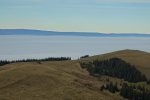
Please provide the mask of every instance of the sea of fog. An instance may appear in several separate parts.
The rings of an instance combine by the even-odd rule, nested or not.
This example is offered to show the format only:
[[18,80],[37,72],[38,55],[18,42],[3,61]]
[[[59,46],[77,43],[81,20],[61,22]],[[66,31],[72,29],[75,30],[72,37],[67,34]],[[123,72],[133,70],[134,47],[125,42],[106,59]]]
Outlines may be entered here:
[[71,57],[74,59],[76,59],[84,55],[95,55],[102,54],[114,51],[126,49],[142,50],[143,51],[150,52],[150,38],[140,37],[94,37],[80,37],[62,36],[29,36],[1,35],[0,38],[0,60],[14,60],[18,59],[37,58],[57,57],[63,56],[67,57]]

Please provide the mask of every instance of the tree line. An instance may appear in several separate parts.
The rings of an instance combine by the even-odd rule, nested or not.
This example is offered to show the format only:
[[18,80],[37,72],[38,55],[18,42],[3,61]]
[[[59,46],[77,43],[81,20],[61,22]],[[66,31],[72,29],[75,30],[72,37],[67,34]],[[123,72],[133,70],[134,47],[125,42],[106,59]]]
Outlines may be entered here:
[[110,59],[101,61],[97,60],[96,60],[92,62],[80,63],[80,64],[82,68],[86,68],[89,73],[94,76],[107,75],[107,76],[116,77],[122,79],[124,79],[126,81],[136,83],[134,82],[138,82],[147,81],[147,80],[146,76],[136,69],[135,66],[128,63],[119,58],[112,58]]
[[40,63],[42,61],[60,61],[71,60],[71,57],[48,57],[50,58],[38,59],[30,59],[16,60],[11,61],[5,60],[0,60],[0,66],[1,66],[12,63],[21,62],[35,62],[35,61]]
[[109,92],[114,93],[119,92],[120,96],[121,96],[127,99],[132,100],[150,100],[150,90],[146,88],[143,86],[137,85],[139,86],[133,85],[128,85],[127,83],[123,83],[123,84],[119,90],[117,83],[113,84],[111,81],[110,83],[108,83],[104,85],[102,85],[100,89],[101,91],[106,90],[111,91]]

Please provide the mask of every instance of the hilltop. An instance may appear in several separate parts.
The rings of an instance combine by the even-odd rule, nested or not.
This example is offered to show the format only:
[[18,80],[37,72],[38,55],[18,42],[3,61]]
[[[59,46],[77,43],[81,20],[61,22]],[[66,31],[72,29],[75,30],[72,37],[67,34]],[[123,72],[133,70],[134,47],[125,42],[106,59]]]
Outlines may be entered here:
[[[0,100],[34,100],[32,99],[39,100],[92,100],[123,100],[123,98],[117,94],[112,94],[107,91],[103,92],[104,91],[100,91],[100,87],[107,81],[104,77],[99,78],[89,75],[88,71],[80,67],[80,62],[87,62],[92,61],[97,59],[102,60],[111,58],[116,57],[120,58],[127,62],[136,66],[136,68],[148,77],[150,72],[150,66],[149,68],[150,58],[150,54],[145,52],[133,50],[121,50],[123,51],[118,51],[102,55],[99,55],[72,61],[42,61],[41,63],[33,62],[21,62],[10,64],[5,65],[0,67]],[[114,80],[118,80],[120,79],[116,79]]]
[[134,50],[127,50],[129,49],[125,50],[117,51],[101,55],[98,55],[82,59],[82,61],[91,61],[99,59],[97,60],[103,60],[116,57],[116,58],[120,58],[125,61],[131,64],[136,66],[136,68],[142,72],[149,78],[150,78],[150,65],[149,67],[150,63],[150,53],[142,51]]

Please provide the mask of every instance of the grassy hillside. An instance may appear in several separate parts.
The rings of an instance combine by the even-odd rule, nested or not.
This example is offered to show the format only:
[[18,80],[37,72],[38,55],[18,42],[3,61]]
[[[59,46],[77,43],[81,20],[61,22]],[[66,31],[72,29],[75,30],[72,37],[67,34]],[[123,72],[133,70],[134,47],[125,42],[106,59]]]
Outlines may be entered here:
[[75,61],[63,61],[61,62],[43,62],[40,64],[33,62],[16,63],[3,66],[0,70],[0,100],[120,100],[120,97],[114,96],[110,94],[104,93],[99,90],[100,87],[103,82],[93,77],[89,76],[87,72],[85,70],[81,69],[79,63]]
[[150,53],[145,52],[136,50],[121,50],[123,51],[118,51],[106,54],[100,55],[98,55],[82,59],[82,61],[90,61],[95,60],[99,59],[97,60],[102,60],[117,57],[115,58],[120,58],[125,61],[133,65],[136,65],[134,66],[144,74],[148,77],[146,78],[150,78]]
[[44,61],[40,63],[34,62],[21,62],[10,64],[3,66],[1,66],[0,71],[0,100],[122,100],[124,99],[117,94],[112,94],[106,91],[102,92],[101,90],[100,92],[100,87],[106,82],[106,78],[104,77],[99,78],[91,76],[89,74],[86,70],[81,68],[79,62],[82,61],[91,61],[95,59],[105,59],[114,57],[118,57],[130,63],[135,65],[141,71],[147,75],[147,78],[150,74],[150,54],[145,52],[128,50],[122,50],[124,51],[120,51],[107,54],[99,56],[96,56],[90,57],[75,61]]

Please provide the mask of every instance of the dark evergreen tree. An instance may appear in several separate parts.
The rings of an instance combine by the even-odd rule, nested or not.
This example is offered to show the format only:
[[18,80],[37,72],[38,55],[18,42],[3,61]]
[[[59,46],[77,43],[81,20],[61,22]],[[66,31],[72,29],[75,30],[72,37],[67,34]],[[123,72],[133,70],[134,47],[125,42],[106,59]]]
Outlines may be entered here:
[[89,57],[89,55],[85,55],[85,56],[80,57],[80,59]]
[[103,85],[100,90],[104,90],[105,89],[111,92],[112,93],[119,92],[119,90],[117,84],[118,83],[114,84],[111,82],[107,83],[105,86]]

